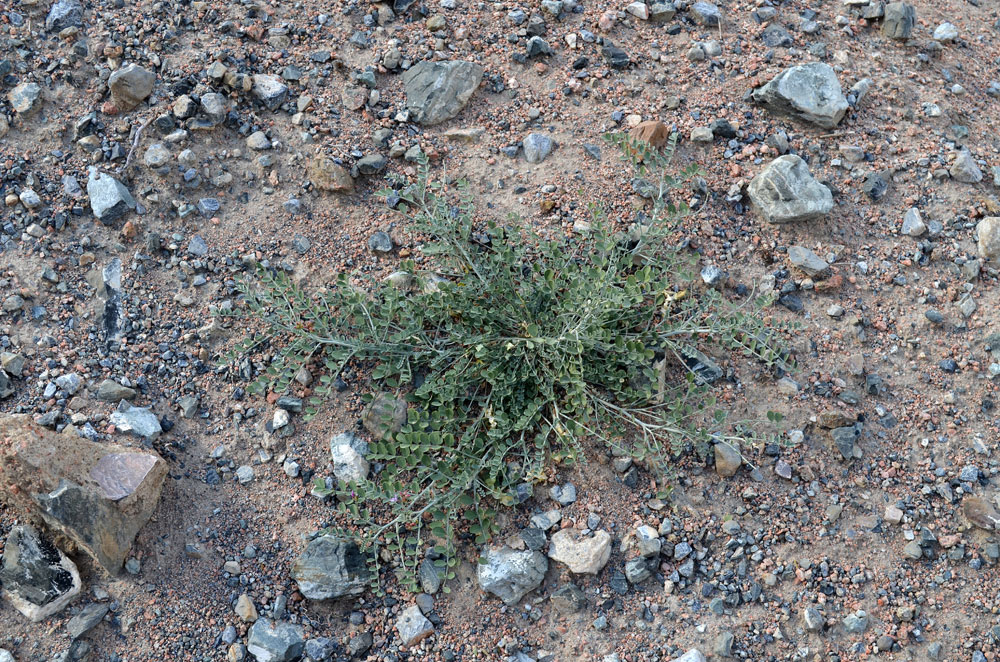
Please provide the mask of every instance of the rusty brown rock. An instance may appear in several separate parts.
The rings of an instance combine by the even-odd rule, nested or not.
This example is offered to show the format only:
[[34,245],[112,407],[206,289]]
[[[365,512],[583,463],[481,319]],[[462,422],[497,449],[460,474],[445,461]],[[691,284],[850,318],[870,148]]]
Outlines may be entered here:
[[1000,515],[994,507],[984,500],[978,497],[972,496],[967,496],[962,503],[962,510],[964,515],[974,526],[988,530],[995,530],[1000,522]]
[[104,570],[113,575],[119,572],[138,532],[146,524],[156,507],[167,471],[166,463],[153,451],[135,449],[113,444],[98,444],[78,436],[73,432],[55,433],[34,423],[30,417],[13,415],[0,418],[0,498],[13,509],[31,520],[42,522],[56,534],[66,537],[91,556]]
[[311,161],[308,167],[308,176],[313,185],[320,190],[345,193],[351,193],[354,188],[354,181],[349,171],[336,163],[331,159],[324,157],[317,157]]
[[669,130],[663,122],[658,120],[648,120],[640,123],[631,130],[632,137],[645,142],[656,148],[663,146],[670,134]]

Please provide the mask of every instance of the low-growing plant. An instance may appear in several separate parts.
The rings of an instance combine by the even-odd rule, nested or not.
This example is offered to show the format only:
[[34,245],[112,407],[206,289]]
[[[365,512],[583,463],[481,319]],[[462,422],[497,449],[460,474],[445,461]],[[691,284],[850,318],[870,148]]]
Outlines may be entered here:
[[420,563],[434,562],[444,577],[451,577],[456,537],[467,532],[480,545],[496,532],[496,507],[516,503],[519,485],[542,481],[557,463],[584,460],[587,440],[596,440],[635,457],[654,473],[665,476],[678,455],[690,449],[704,451],[712,442],[739,445],[745,434],[733,428],[696,365],[708,345],[739,351],[770,365],[782,365],[786,359],[758,312],[769,300],[754,297],[734,304],[716,290],[697,286],[696,256],[671,244],[677,220],[691,212],[681,199],[698,169],[670,170],[676,135],[662,152],[623,135],[609,137],[633,161],[652,202],[646,213],[627,228],[617,229],[597,212],[583,236],[547,238],[518,224],[485,223],[477,216],[471,192],[462,181],[450,189],[431,179],[425,162],[414,184],[383,192],[409,220],[427,262],[403,261],[400,272],[367,292],[352,285],[346,273],[325,289],[308,292],[282,271],[260,268],[257,277],[239,281],[243,304],[229,314],[263,322],[264,330],[247,338],[228,355],[229,362],[267,345],[275,355],[254,384],[255,390],[284,392],[301,366],[320,364],[323,372],[309,414],[330,394],[336,377],[352,362],[369,369],[373,391],[391,391],[408,401],[408,418],[401,430],[371,442],[369,460],[385,465],[378,477],[336,488],[339,507],[361,525],[375,564],[393,555],[404,582],[416,591]]

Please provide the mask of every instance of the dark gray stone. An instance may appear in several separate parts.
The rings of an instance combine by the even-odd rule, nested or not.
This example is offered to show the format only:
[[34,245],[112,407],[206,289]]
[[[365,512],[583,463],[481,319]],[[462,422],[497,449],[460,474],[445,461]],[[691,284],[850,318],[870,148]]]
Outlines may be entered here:
[[370,572],[365,558],[355,542],[330,535],[323,535],[311,541],[302,554],[292,564],[291,575],[298,585],[300,592],[307,598],[313,600],[325,600],[362,594],[370,583]]
[[83,5],[77,0],[58,0],[51,7],[45,21],[46,30],[52,32],[59,32],[68,27],[75,27],[79,28],[83,27]]
[[37,622],[62,610],[80,593],[82,585],[75,565],[47,539],[30,526],[17,526],[12,529],[6,540],[0,570],[0,584],[4,596],[18,611],[31,620]]
[[72,640],[78,639],[86,634],[101,622],[109,610],[109,605],[102,603],[90,603],[67,623],[66,629]]

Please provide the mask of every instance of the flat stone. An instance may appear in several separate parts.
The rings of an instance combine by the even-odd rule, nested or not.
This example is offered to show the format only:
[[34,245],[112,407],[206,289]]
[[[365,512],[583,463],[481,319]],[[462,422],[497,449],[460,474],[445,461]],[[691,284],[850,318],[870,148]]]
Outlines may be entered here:
[[483,557],[477,567],[477,579],[481,589],[498,597],[508,605],[514,605],[528,593],[541,585],[548,567],[548,563],[544,555],[537,551],[529,550],[514,550],[507,547],[489,549],[484,552]]
[[407,406],[405,400],[386,393],[382,393],[374,399],[364,411],[362,419],[363,426],[377,439],[385,439],[401,430],[407,419]]
[[582,536],[570,529],[561,529],[552,535],[548,552],[548,557],[553,560],[565,564],[571,572],[578,574],[598,574],[608,562],[611,552],[611,536],[606,530],[597,531],[591,536]]
[[765,85],[753,91],[753,99],[773,112],[794,117],[827,129],[835,128],[846,113],[849,106],[835,72],[827,63],[812,62],[787,68]]
[[408,107],[413,121],[426,126],[435,125],[457,116],[466,105],[482,80],[483,68],[478,64],[464,61],[434,62],[423,60],[410,68],[402,75]]
[[30,526],[16,526],[11,529],[4,546],[4,553],[0,561],[0,584],[3,596],[19,612],[33,622],[40,621],[62,610],[81,592],[82,586],[76,566],[54,545]]
[[41,519],[53,530],[71,539],[107,572],[114,575],[119,573],[137,532],[146,524],[156,507],[167,470],[166,465],[155,452],[133,449],[110,443],[97,444],[72,432],[57,434],[41,427],[25,416],[0,416],[0,498],[16,512]]
[[365,558],[355,542],[331,535],[323,535],[309,542],[305,550],[292,564],[291,576],[297,583],[301,594],[310,600],[326,600],[362,594],[371,582],[371,575]]
[[133,400],[137,394],[135,390],[124,386],[110,379],[105,379],[99,386],[96,395],[97,399],[106,402],[119,402],[122,400]]
[[773,160],[752,180],[748,188],[749,197],[762,216],[769,222],[778,224],[783,223],[808,221],[822,218],[833,209],[833,201],[831,191],[812,177],[804,161],[798,155],[784,155]]
[[66,624],[66,630],[73,641],[80,638],[89,632],[101,622],[109,611],[109,606],[105,603],[91,603],[85,607]]
[[675,659],[674,662],[706,662],[705,655],[696,649],[690,649],[681,656]]
[[923,221],[920,212],[917,208],[910,208],[904,216],[902,227],[902,233],[908,236],[916,238],[922,236],[927,230],[927,226]]
[[788,247],[788,252],[789,260],[792,265],[810,277],[815,277],[826,273],[829,268],[829,264],[815,253],[809,249],[802,246],[795,245]]

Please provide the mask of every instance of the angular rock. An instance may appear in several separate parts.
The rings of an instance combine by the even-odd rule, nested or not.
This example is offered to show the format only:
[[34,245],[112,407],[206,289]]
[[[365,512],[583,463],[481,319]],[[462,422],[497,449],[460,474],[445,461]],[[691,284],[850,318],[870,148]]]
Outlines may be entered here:
[[454,117],[465,107],[482,80],[483,68],[478,64],[464,61],[432,62],[424,60],[411,67],[402,76],[409,110],[413,121],[426,126],[438,124]]
[[514,605],[528,593],[541,585],[548,567],[548,563],[544,555],[537,551],[527,550],[514,550],[507,547],[487,549],[477,568],[477,579],[481,589],[498,597],[508,605]]
[[51,7],[45,21],[45,27],[47,31],[57,33],[69,27],[83,28],[83,5],[77,0],[57,0]]
[[712,27],[718,26],[721,21],[721,14],[719,8],[714,4],[704,0],[700,0],[691,5],[690,10],[696,20],[701,24]]
[[134,63],[130,63],[119,68],[108,78],[108,85],[115,103],[120,110],[127,111],[134,109],[152,93],[156,77],[155,74]]
[[608,532],[603,530],[595,532],[592,536],[582,537],[576,532],[567,528],[558,531],[552,535],[548,552],[548,557],[553,560],[565,564],[571,572],[578,574],[598,574],[609,561],[611,550],[611,536]]
[[281,77],[269,74],[253,74],[252,81],[251,94],[257,99],[267,108],[272,111],[276,109],[286,101],[288,97],[289,88],[283,81]]
[[551,603],[556,610],[563,614],[569,614],[578,612],[582,610],[586,607],[587,602],[585,594],[579,587],[574,584],[567,584],[560,587],[553,592],[550,598]]
[[62,552],[30,526],[17,526],[12,528],[5,542],[3,555],[0,559],[0,585],[3,597],[8,600],[15,609],[32,621],[40,621],[62,610],[80,593],[82,586],[76,567]]
[[949,22],[946,22],[941,24],[934,30],[933,39],[940,42],[949,42],[955,40],[958,36],[958,30],[955,25]]
[[423,614],[417,605],[412,605],[401,613],[396,622],[396,627],[403,645],[407,647],[415,645],[433,633],[434,629],[433,625]]
[[706,662],[705,655],[696,649],[690,649],[680,657],[675,659],[674,662]]
[[366,479],[370,468],[369,462],[365,458],[353,445],[343,439],[348,435],[339,435],[331,441],[331,457],[334,468],[334,474],[337,479],[345,483],[360,483]]
[[354,188],[354,181],[350,174],[349,170],[336,163],[330,158],[322,157],[316,157],[310,161],[308,168],[308,177],[315,187],[324,191],[347,193],[352,192]]
[[982,181],[983,175],[975,160],[967,149],[962,149],[953,161],[949,171],[954,180],[964,183],[977,183]]
[[96,167],[90,166],[87,187],[87,191],[93,215],[105,225],[110,225],[122,217],[130,210],[136,209],[136,202],[126,187],[119,181],[108,174],[99,172]]
[[109,574],[116,575],[120,570],[136,535],[149,519],[156,507],[167,470],[166,463],[154,452],[128,448],[114,444],[96,444],[71,432],[57,434],[41,427],[25,416],[0,417],[0,497],[15,510],[35,519],[40,519],[53,530],[71,539]]
[[326,600],[349,596],[361,595],[370,584],[371,575],[365,558],[355,542],[331,535],[323,535],[309,542],[305,550],[293,563],[291,569],[291,576],[297,583],[301,594],[310,600]]
[[910,38],[916,19],[916,13],[914,7],[904,2],[891,2],[885,6],[884,17],[882,28],[882,34],[889,38],[900,40],[905,40]]
[[258,619],[251,628],[247,642],[247,652],[253,655],[258,662],[292,662],[301,656],[305,646],[303,631],[300,626],[287,623],[277,623],[268,619]]
[[773,160],[752,180],[748,188],[749,197],[762,216],[769,222],[778,224],[783,223],[815,220],[821,218],[831,211],[833,207],[832,194],[828,188],[813,178],[804,161],[796,155],[784,155]]
[[753,99],[773,112],[794,117],[827,129],[836,127],[846,113],[848,105],[835,72],[827,63],[812,62],[806,64],[794,66],[783,71],[769,82],[753,91]]
[[38,84],[30,83],[22,83],[14,87],[7,95],[9,101],[12,108],[18,115],[27,116],[31,115],[41,107],[41,89]]

